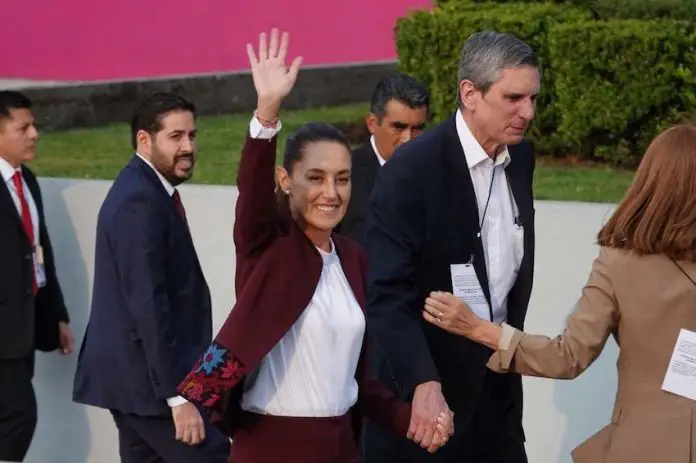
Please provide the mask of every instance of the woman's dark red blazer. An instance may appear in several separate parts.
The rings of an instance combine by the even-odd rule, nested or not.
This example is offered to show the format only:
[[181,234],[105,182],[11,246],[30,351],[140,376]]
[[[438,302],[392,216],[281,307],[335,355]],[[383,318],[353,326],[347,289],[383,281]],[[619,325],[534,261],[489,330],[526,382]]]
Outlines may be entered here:
[[[270,140],[254,139],[247,136],[240,163],[237,182],[239,191],[234,228],[234,239],[236,247],[236,303],[210,347],[179,386],[179,392],[186,399],[212,409],[215,413],[217,424],[230,438],[239,425],[242,384],[247,374],[258,366],[263,358],[281,339],[310,303],[319,281],[323,264],[321,255],[292,218],[287,207],[278,206],[275,193],[275,169],[277,136]],[[366,333],[356,373],[359,389],[358,401],[351,411],[357,439],[363,415],[406,437],[410,419],[411,408],[373,378],[367,377],[365,348],[367,337]],[[360,306],[365,310],[366,257],[361,247],[346,238],[333,234],[333,240],[346,277]]]

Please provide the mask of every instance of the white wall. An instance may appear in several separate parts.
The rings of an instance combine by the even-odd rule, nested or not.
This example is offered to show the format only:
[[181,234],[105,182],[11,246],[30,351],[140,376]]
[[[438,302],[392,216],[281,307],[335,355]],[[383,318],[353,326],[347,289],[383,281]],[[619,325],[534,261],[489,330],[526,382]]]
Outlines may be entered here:
[[[536,209],[537,254],[534,291],[527,321],[527,331],[555,335],[562,327],[585,282],[596,251],[594,236],[611,209],[611,205],[591,205],[567,203],[537,202]],[[525,379],[525,424],[530,462],[537,463],[570,463],[569,451],[606,423],[612,406],[616,383],[616,346],[611,342],[598,361],[581,377],[571,382]],[[56,354],[38,354],[35,382],[39,409],[39,424],[26,463],[119,463],[116,431],[108,412],[75,404],[71,401],[76,354],[66,358]],[[92,280],[96,215],[110,182],[43,178],[41,183],[47,214],[47,220],[55,250],[59,275],[79,347],[88,315]],[[232,233],[236,187],[185,185],[181,190],[193,236],[213,298],[214,330],[218,330],[234,301],[233,283],[235,258]]]

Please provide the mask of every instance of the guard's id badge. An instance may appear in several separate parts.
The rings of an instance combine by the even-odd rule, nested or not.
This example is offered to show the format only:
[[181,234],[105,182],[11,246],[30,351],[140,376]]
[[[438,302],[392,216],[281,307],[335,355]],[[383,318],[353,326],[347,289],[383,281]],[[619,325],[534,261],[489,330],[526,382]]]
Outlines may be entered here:
[[43,248],[39,245],[34,248],[33,257],[34,266],[37,283],[37,286],[40,288],[46,286],[46,276],[45,272],[44,261]]

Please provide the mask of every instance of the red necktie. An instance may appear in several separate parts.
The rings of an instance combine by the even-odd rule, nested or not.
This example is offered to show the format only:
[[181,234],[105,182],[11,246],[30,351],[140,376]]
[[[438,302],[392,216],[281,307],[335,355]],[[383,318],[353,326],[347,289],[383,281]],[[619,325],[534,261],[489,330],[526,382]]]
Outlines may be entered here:
[[[24,192],[21,173],[17,170],[12,179],[14,184],[15,190],[20,202],[21,212],[21,216],[25,232],[28,238],[30,245],[33,251],[35,244],[34,230],[30,210]],[[35,269],[32,264],[33,288],[33,294],[36,294],[37,290],[37,285]]]
[[188,223],[187,221],[185,209],[181,200],[178,190],[175,189],[172,195],[172,198],[179,213],[188,227]]

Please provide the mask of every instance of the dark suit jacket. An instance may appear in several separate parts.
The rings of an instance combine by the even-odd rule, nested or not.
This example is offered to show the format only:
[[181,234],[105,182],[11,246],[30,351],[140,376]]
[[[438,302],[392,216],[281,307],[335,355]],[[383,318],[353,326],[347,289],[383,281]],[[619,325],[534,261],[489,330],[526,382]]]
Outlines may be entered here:
[[80,351],[74,385],[74,401],[143,416],[171,415],[165,399],[177,395],[176,387],[211,341],[212,323],[210,294],[187,226],[154,171],[135,155],[115,180],[99,212],[96,237],[95,270],[90,319]]
[[351,177],[352,189],[351,198],[344,218],[334,231],[352,239],[358,243],[362,243],[365,230],[365,220],[366,214],[369,204],[370,196],[380,168],[380,164],[369,140],[352,152],[352,173]]
[[[239,189],[234,230],[236,249],[236,303],[208,351],[193,368],[178,390],[189,400],[214,409],[223,416],[221,426],[228,436],[232,436],[241,416],[239,402],[245,377],[258,366],[264,357],[296,321],[310,302],[321,275],[322,259],[318,251],[291,217],[287,206],[279,206],[274,192],[274,173],[277,139],[267,140],[247,138],[242,154],[237,183]],[[410,419],[410,405],[401,402],[375,380],[366,376],[364,346],[355,376],[359,384],[358,404],[353,410],[353,421],[358,436],[362,412],[405,437]],[[365,267],[364,254],[360,247],[344,237],[335,234],[333,239],[347,279],[360,305],[364,308]]]
[[[452,291],[450,265],[468,262],[473,252],[475,270],[490,304],[486,266],[481,241],[476,239],[479,221],[477,202],[466,158],[457,134],[454,116],[444,122],[399,148],[393,157],[380,171],[372,196],[365,239],[369,265],[368,294],[368,325],[375,341],[386,356],[388,366],[381,376],[383,381],[404,398],[411,398],[417,385],[432,380],[441,381],[444,395],[459,423],[467,423],[476,408],[490,350],[463,337],[450,334],[424,321],[422,315],[425,299],[432,290]],[[509,147],[511,159],[506,171],[524,225],[524,255],[516,282],[508,297],[508,323],[517,328],[523,327],[532,288],[534,255],[534,216],[532,181],[535,163],[532,144],[526,142]],[[512,401],[517,404],[521,427],[521,380],[517,374],[509,377]],[[467,427],[457,426],[456,433],[467,432]]]
[[35,202],[39,217],[39,239],[43,250],[45,271],[47,280],[46,285],[38,290],[36,297],[32,296],[33,272],[32,247],[24,230],[21,218],[4,181],[0,181],[0,233],[2,237],[0,241],[0,359],[18,359],[31,354],[33,350],[52,351],[60,347],[59,336],[59,321],[70,322],[57,276],[52,247],[46,225],[43,202],[39,185],[35,176],[25,165],[22,169],[24,179]]

